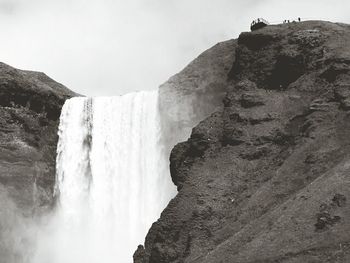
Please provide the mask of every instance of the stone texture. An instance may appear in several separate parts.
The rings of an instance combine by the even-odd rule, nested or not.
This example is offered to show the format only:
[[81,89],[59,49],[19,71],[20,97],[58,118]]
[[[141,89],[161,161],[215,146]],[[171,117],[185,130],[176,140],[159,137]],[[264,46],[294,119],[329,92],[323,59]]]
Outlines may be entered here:
[[[350,262],[350,210],[348,203],[350,196],[350,135],[349,88],[350,66],[350,25],[317,21],[270,26],[260,30],[240,35],[231,69],[228,73],[228,81],[223,83],[226,94],[222,107],[196,126],[188,140],[177,145],[171,153],[171,175],[179,191],[177,195],[163,212],[159,220],[153,224],[145,240],[145,246],[139,246],[134,256],[134,263],[186,262],[211,263],[228,262],[247,263],[278,262],[285,263],[308,262]],[[225,75],[215,77],[227,79]]]
[[53,192],[55,176],[55,163],[58,125],[61,108],[66,99],[78,95],[51,79],[43,73],[19,70],[0,62],[0,184],[4,187],[0,188],[22,212],[31,213],[50,207],[53,203]]

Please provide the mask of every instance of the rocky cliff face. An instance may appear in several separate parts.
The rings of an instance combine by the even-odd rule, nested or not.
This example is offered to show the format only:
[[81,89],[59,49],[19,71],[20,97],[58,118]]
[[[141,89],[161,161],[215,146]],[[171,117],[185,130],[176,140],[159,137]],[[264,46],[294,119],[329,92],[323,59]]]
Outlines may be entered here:
[[162,129],[165,135],[165,143],[169,148],[168,157],[172,148],[175,144],[186,139],[190,136],[192,128],[213,112],[223,108],[222,100],[226,93],[226,88],[227,76],[235,59],[234,52],[237,45],[237,40],[229,40],[218,44],[203,53],[180,72],[172,77],[159,88],[159,105],[162,122]]
[[[53,204],[53,189],[55,177],[55,165],[58,124],[61,108],[66,99],[77,95],[62,85],[47,77],[44,73],[18,70],[0,62],[0,187],[2,199],[6,196],[22,211],[30,213]],[[6,209],[5,203],[1,208]]]
[[179,192],[149,231],[144,246],[140,246],[134,256],[134,262],[140,263],[183,262],[243,262],[350,262],[350,210],[349,206],[350,190],[350,135],[350,25],[314,21],[271,26],[254,32],[240,34],[238,42],[231,69],[228,74],[219,76],[226,90],[223,107],[204,120],[192,130],[190,139],[177,145],[171,153],[171,174]]

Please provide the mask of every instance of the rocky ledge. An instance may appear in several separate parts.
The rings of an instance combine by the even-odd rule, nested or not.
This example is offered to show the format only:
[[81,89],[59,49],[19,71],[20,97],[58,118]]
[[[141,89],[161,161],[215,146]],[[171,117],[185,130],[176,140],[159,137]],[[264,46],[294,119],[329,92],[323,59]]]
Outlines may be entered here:
[[225,84],[226,95],[223,101],[223,107],[204,120],[193,129],[190,139],[177,145],[173,150],[170,157],[172,178],[179,191],[150,230],[145,241],[145,246],[139,246],[134,256],[134,263],[198,262],[202,263],[235,262],[243,263],[274,262],[350,262],[350,209],[349,205],[350,191],[350,135],[350,25],[316,21],[307,22],[273,25],[254,32],[242,33],[239,37],[231,69],[221,82]]

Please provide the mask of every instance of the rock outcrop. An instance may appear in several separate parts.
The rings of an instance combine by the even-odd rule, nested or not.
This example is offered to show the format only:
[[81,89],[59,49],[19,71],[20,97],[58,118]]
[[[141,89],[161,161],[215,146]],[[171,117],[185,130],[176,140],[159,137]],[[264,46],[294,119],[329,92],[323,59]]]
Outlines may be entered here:
[[350,191],[350,29],[349,25],[315,21],[270,26],[253,32],[243,33],[239,36],[231,69],[226,76],[218,76],[225,87],[220,87],[220,92],[226,91],[222,109],[215,112],[194,128],[189,139],[175,146],[170,157],[172,178],[179,191],[150,230],[145,241],[145,246],[139,246],[134,256],[134,263],[145,263],[198,262],[203,263],[235,262],[239,263],[278,262],[350,262],[350,209],[349,205]]
[[62,85],[54,81],[43,73],[15,69],[0,62],[0,190],[2,197],[7,196],[21,212],[30,213],[36,212],[53,204],[53,190],[55,178],[55,164],[58,126],[61,109],[66,99],[77,95]]
[[212,112],[217,111],[223,108],[222,99],[225,97],[226,91],[227,76],[235,59],[234,52],[237,45],[237,40],[228,40],[218,44],[203,53],[180,72],[172,77],[159,88],[159,106],[162,122],[162,129],[165,135],[165,144],[170,147],[168,157],[172,147],[177,143],[186,139],[190,136],[192,128],[205,118],[209,116]]

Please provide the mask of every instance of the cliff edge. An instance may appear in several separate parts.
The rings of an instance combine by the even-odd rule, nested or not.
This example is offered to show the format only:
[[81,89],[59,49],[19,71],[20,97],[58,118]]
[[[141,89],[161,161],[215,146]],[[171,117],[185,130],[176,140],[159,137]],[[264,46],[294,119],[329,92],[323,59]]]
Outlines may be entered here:
[[350,179],[350,29],[349,25],[318,21],[272,25],[257,31],[240,34],[231,67],[227,75],[222,76],[226,94],[223,100],[223,107],[198,124],[187,141],[177,144],[170,156],[171,176],[179,191],[150,230],[145,241],[145,246],[140,246],[133,257],[135,263],[187,262],[209,263],[228,262],[246,263],[271,262],[350,262],[350,239],[348,234],[350,230]]
[[[3,202],[6,195],[16,206],[26,213],[32,213],[36,210],[51,206],[53,202],[53,190],[55,178],[55,166],[58,126],[61,109],[66,99],[78,95],[62,85],[54,81],[43,73],[16,69],[0,62],[0,188]],[[7,205],[3,203],[2,208],[6,209]]]

